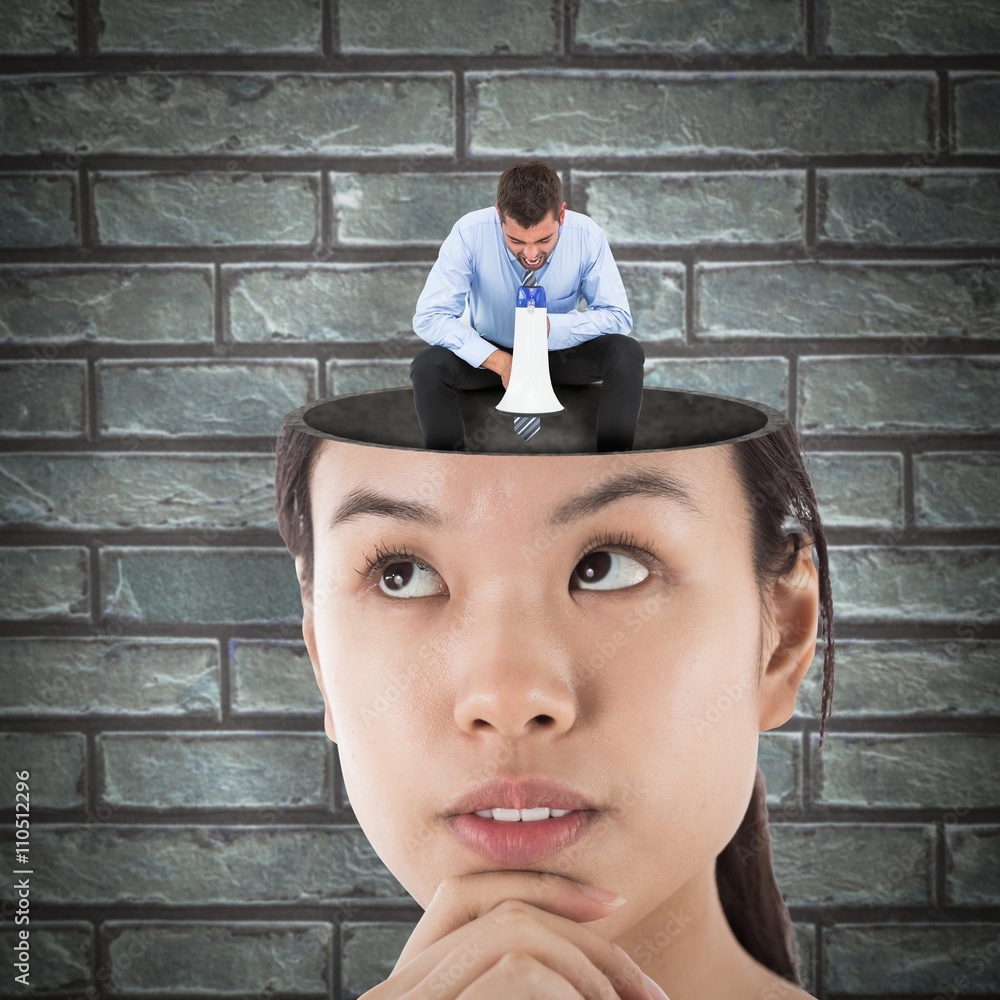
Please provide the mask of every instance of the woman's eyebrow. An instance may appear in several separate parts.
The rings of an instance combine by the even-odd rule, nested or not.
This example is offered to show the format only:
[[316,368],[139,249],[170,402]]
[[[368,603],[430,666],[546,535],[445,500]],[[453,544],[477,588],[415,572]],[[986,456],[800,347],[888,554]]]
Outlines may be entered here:
[[347,521],[357,517],[369,515],[388,517],[419,523],[429,527],[440,528],[444,522],[440,515],[431,508],[424,505],[387,496],[370,489],[359,488],[349,492],[339,504],[329,520],[328,526],[331,530]]
[[650,496],[669,501],[683,507],[700,518],[707,517],[695,499],[694,492],[688,483],[659,470],[649,469],[638,469],[605,481],[593,489],[582,493],[556,508],[547,520],[550,526],[560,525],[598,511],[614,502],[634,496]]
[[[706,516],[694,498],[694,492],[688,483],[657,470],[639,469],[606,481],[560,505],[549,515],[548,524],[552,526],[563,524],[598,511],[615,502],[635,496],[651,496],[680,505],[702,519]],[[445,526],[444,518],[432,508],[422,504],[390,497],[367,488],[359,488],[349,492],[339,504],[327,524],[331,530],[351,519],[363,516],[377,516],[394,518],[437,528]]]

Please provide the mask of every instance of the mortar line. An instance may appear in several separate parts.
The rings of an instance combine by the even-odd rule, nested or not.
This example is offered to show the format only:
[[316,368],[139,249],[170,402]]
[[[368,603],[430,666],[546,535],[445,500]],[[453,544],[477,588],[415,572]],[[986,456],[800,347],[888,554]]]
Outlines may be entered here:
[[322,0],[321,7],[321,45],[323,56],[328,59],[340,54],[339,21],[339,0]]

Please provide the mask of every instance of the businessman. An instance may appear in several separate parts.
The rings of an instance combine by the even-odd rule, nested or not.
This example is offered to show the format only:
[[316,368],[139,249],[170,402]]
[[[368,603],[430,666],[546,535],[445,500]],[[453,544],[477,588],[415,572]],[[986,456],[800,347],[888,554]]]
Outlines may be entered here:
[[[632,320],[623,283],[604,233],[590,217],[566,209],[557,172],[541,161],[513,163],[499,178],[496,205],[468,213],[457,221],[442,245],[416,305],[412,328],[430,346],[417,352],[410,367],[416,413],[426,448],[438,450],[465,450],[465,430],[456,391],[508,385],[511,369],[516,293],[521,284],[543,285],[547,301],[549,368],[552,385],[602,382],[596,425],[597,451],[631,451],[642,398],[644,350],[631,335]],[[586,312],[576,310],[581,296],[587,301]],[[461,320],[468,302],[469,326]]]

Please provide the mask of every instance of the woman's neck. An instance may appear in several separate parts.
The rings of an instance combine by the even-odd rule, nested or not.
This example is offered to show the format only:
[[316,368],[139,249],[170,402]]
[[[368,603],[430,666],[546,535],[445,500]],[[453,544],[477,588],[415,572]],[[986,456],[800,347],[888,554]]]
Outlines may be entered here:
[[754,960],[737,940],[725,916],[718,893],[714,860],[613,943],[625,950],[638,965],[667,992],[671,1000],[733,1000],[740,997],[761,996],[761,988],[781,982],[790,992],[774,995],[788,998],[808,996]]

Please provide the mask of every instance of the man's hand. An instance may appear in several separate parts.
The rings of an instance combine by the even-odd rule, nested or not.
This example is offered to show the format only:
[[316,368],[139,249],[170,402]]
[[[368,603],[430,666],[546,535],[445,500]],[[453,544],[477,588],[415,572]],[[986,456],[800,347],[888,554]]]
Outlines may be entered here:
[[489,368],[499,374],[501,377],[503,388],[507,389],[512,367],[512,353],[501,349],[497,349],[488,357],[483,361],[481,367]]

